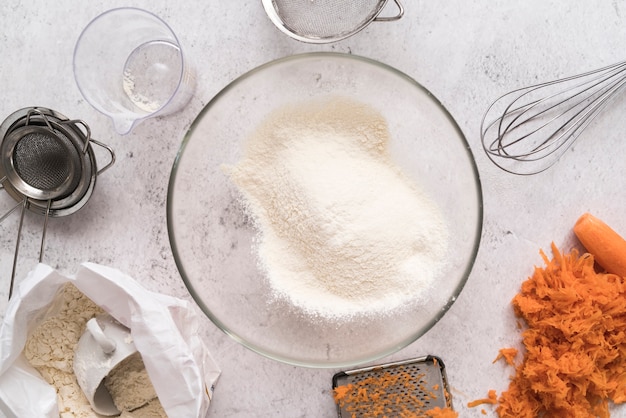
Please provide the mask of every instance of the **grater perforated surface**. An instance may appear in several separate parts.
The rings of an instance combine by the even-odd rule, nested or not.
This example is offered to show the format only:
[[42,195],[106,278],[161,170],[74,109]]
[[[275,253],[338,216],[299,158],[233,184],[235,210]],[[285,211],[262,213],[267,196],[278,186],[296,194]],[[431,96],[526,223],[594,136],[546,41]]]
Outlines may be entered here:
[[349,395],[338,402],[338,410],[340,418],[353,417],[415,416],[419,417],[427,411],[436,407],[444,408],[452,406],[447,386],[444,365],[437,357],[429,356],[423,358],[397,363],[339,373],[333,379],[334,388],[342,387],[348,389]]

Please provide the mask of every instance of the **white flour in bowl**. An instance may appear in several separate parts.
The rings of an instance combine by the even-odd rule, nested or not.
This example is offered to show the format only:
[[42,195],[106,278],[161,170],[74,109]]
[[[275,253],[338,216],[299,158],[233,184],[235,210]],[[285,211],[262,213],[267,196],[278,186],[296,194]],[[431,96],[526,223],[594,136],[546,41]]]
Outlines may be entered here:
[[390,139],[385,118],[370,107],[344,99],[334,99],[323,103],[316,102],[282,109],[273,113],[249,139],[244,157],[234,166],[224,167],[244,197],[246,206],[259,231],[258,248],[259,261],[276,296],[286,298],[294,305],[311,314],[332,318],[346,315],[389,312],[410,301],[425,297],[437,279],[446,254],[449,235],[443,217],[436,206],[391,160],[387,146]]

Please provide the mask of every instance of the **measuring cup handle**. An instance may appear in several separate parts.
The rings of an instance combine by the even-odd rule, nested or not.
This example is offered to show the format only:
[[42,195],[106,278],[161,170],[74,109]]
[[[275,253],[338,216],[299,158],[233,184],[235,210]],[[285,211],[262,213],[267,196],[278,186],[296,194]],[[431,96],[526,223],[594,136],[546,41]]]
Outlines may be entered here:
[[95,318],[93,318],[88,321],[86,325],[87,329],[102,349],[104,353],[109,354],[113,353],[116,349],[116,342],[106,336]]

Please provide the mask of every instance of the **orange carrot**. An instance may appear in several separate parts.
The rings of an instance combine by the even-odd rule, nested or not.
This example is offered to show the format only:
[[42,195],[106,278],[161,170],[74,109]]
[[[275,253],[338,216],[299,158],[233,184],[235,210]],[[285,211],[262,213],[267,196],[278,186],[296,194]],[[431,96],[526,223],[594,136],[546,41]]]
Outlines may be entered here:
[[494,363],[501,359],[504,359],[508,365],[513,366],[515,366],[514,359],[516,356],[518,352],[518,350],[514,348],[501,348],[497,356],[493,361],[493,363]]
[[574,233],[588,252],[593,255],[597,263],[604,268],[607,272],[615,274],[621,277],[626,277],[626,240],[610,227],[602,221],[589,213],[584,213],[576,222],[574,228]]
[[336,404],[352,416],[365,418],[391,417],[406,418],[428,417],[437,418],[453,418],[458,416],[450,407],[444,408],[437,408],[418,415],[417,411],[421,411],[428,407],[429,400],[437,399],[437,394],[433,392],[440,388],[436,385],[432,386],[432,390],[423,383],[424,374],[416,375],[400,368],[393,373],[387,371],[378,376],[370,376],[356,382],[338,386],[333,389],[333,396]]
[[467,406],[470,408],[485,404],[497,404],[497,398],[496,391],[494,390],[489,390],[487,398],[479,399],[473,401],[468,403]]
[[339,386],[335,388],[334,389],[334,397],[337,402],[345,398],[349,392],[353,389],[353,385],[352,384],[348,384],[346,385]]
[[449,407],[444,408],[436,407],[432,409],[425,412],[425,416],[431,418],[456,418],[459,416],[458,413]]
[[563,254],[552,244],[553,259],[549,259],[541,250],[541,255],[546,264],[545,268],[536,267],[532,276],[522,284],[521,290],[512,301],[515,312],[528,327],[521,333],[525,350],[522,363],[518,365],[507,390],[501,393],[496,411],[500,418],[573,417],[588,417],[609,418],[609,401],[617,404],[626,402],[626,278],[615,274],[597,273],[594,268],[594,258],[592,254],[579,255],[575,249],[569,254]]

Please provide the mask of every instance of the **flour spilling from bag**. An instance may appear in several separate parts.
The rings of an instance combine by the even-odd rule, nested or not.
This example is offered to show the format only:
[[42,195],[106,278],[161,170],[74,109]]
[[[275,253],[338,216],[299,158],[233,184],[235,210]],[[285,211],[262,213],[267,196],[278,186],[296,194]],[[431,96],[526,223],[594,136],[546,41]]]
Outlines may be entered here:
[[427,299],[443,269],[448,248],[449,231],[439,208],[392,160],[389,150],[390,136],[386,120],[374,108],[346,99],[337,98],[328,101],[306,103],[281,109],[272,113],[248,140],[243,158],[236,165],[223,167],[241,193],[245,209],[258,230],[256,253],[261,270],[267,278],[275,298],[285,299],[308,314],[332,319],[355,315],[388,313],[409,303]]
[[[131,331],[129,337],[139,353],[127,358],[110,371],[104,382],[115,404],[122,412],[121,417],[187,417],[200,418],[206,416],[220,371],[199,334],[199,320],[192,305],[184,300],[148,291],[131,277],[115,269],[91,263],[82,263],[76,275],[66,276],[43,264],[39,264],[20,282],[7,307],[0,330],[0,409],[7,417],[82,418],[100,416],[94,413],[76,378],[74,364],[74,356],[77,342],[85,330],[87,321],[104,311]],[[96,367],[109,363],[105,359],[105,363],[90,363]]]
[[[44,380],[56,389],[60,418],[95,418],[99,416],[93,411],[89,402],[79,385],[73,369],[75,348],[88,320],[104,312],[101,308],[83,294],[72,283],[67,283],[60,290],[56,304],[45,320],[33,330],[26,342],[24,354],[29,363],[39,372]],[[167,418],[145,369],[140,355],[137,353],[113,370],[105,383],[115,405],[121,411],[122,418],[138,418],[142,417]]]

